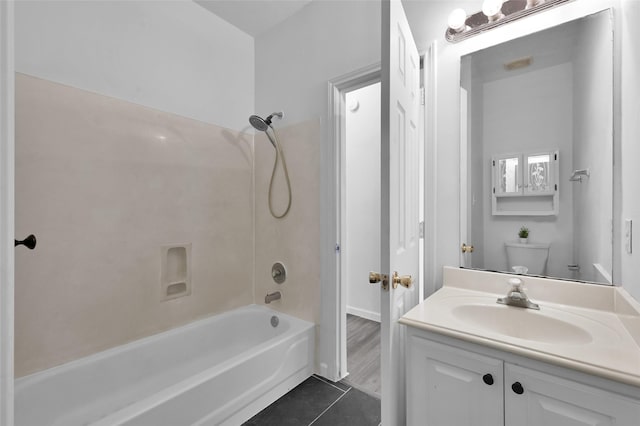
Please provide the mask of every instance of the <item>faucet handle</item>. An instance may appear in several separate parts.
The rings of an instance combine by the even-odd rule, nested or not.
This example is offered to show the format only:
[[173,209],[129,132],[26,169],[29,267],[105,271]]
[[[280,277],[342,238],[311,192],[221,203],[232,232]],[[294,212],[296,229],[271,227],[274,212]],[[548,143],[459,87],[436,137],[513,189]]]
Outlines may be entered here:
[[510,278],[508,281],[509,285],[513,286],[511,291],[515,291],[519,292],[522,291],[523,282],[521,279],[517,278]]

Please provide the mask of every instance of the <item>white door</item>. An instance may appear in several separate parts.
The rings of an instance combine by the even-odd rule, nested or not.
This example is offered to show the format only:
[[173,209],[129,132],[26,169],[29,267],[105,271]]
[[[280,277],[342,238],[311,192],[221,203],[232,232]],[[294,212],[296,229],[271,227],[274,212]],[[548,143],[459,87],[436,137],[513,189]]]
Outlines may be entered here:
[[[402,426],[405,422],[404,355],[402,330],[397,321],[406,311],[418,303],[419,243],[418,189],[419,169],[418,155],[419,151],[419,56],[400,0],[382,1],[383,42],[382,57],[381,172],[381,272],[389,275],[389,290],[381,290],[381,336],[382,424],[386,426]],[[411,275],[414,283],[409,290],[400,285],[393,289],[392,277],[395,271],[400,275]]]
[[14,284],[14,247],[9,243],[14,237],[14,60],[13,31],[14,25],[13,2],[0,1],[0,245],[0,314],[0,426],[13,426],[13,332],[14,320],[13,316],[14,300],[13,288]]

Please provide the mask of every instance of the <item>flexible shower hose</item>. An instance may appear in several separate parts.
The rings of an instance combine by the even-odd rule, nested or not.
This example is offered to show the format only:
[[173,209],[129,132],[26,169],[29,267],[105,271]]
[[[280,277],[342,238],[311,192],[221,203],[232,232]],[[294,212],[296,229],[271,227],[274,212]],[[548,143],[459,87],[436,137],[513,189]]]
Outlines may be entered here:
[[[269,210],[272,216],[277,219],[281,219],[287,215],[291,207],[292,201],[292,196],[291,185],[285,158],[278,139],[276,131],[271,126],[275,139],[275,140],[271,138],[268,131],[265,132],[273,144],[276,149],[276,154],[268,192],[268,202]],[[288,202],[285,211],[279,215],[274,212],[272,204],[272,196],[273,184],[278,164],[280,157],[282,160],[282,165],[287,186],[288,194]]]

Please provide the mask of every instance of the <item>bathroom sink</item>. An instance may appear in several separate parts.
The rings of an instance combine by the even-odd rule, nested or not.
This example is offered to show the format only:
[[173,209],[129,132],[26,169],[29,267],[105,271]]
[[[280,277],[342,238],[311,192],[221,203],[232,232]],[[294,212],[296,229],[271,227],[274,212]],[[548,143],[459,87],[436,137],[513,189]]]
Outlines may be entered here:
[[558,314],[563,314],[557,310],[550,313],[548,309],[540,311],[502,305],[472,304],[464,304],[453,308],[452,315],[457,319],[468,323],[485,331],[496,333],[520,339],[552,344],[557,343],[576,345],[591,343],[592,335],[588,331],[565,320],[557,318]]
[[[411,335],[431,340],[439,340],[443,337],[498,350],[622,382],[640,386],[640,304],[621,287],[596,285],[528,276],[520,276],[467,269],[444,267],[442,287],[402,316],[399,322],[407,327]],[[539,306],[540,310],[531,309],[497,303],[497,299],[511,297],[510,302],[518,299],[513,290],[515,278],[525,283],[526,298]]]

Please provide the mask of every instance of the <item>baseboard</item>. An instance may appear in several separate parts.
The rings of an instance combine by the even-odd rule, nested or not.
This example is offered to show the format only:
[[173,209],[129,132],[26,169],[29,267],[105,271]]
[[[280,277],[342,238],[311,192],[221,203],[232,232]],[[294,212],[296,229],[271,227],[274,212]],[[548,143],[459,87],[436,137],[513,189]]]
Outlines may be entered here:
[[370,320],[377,322],[381,322],[380,313],[348,306],[347,305],[346,310],[347,314],[351,314]]

